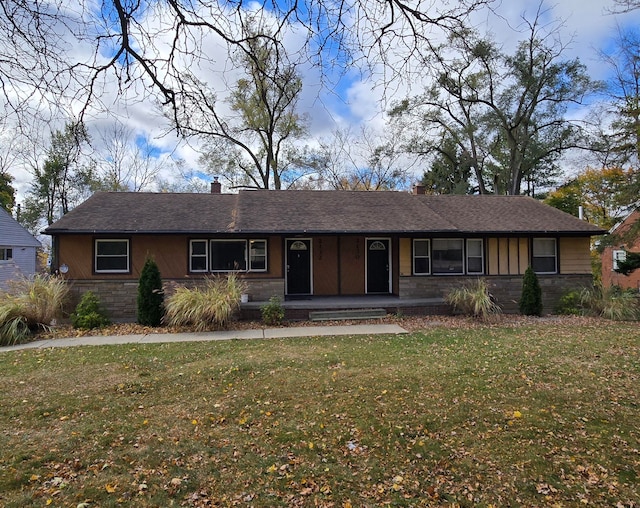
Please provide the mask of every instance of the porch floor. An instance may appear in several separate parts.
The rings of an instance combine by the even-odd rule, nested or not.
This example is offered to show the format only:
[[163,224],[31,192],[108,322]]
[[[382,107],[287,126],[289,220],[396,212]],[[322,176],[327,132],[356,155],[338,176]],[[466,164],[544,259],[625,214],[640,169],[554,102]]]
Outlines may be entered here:
[[[310,312],[337,310],[374,309],[384,308],[389,314],[420,315],[437,315],[442,314],[446,315],[451,313],[451,307],[441,298],[402,298],[392,295],[365,295],[363,296],[310,296],[290,298],[285,299],[281,304],[285,311],[285,319],[292,320],[308,320]],[[263,301],[251,301],[241,304],[241,314],[243,319],[260,319],[261,315],[260,307],[269,302]]]

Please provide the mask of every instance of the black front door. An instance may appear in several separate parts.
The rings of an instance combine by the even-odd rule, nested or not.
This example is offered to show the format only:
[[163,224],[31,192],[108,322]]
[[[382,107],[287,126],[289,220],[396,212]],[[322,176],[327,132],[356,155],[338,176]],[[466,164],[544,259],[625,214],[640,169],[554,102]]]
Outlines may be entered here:
[[311,294],[311,240],[286,240],[287,260],[287,295],[306,295]]
[[367,242],[367,293],[390,293],[389,268],[390,259],[389,250],[389,239],[369,239]]

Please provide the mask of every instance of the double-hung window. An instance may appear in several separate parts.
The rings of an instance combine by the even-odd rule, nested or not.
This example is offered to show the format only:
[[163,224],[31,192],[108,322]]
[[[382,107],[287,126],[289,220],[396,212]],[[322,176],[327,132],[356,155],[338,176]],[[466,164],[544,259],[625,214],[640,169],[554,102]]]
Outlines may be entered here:
[[534,238],[532,242],[532,268],[536,273],[547,274],[557,273],[557,257],[556,238]]
[[432,239],[432,274],[460,274],[464,273],[463,249],[464,239]]
[[130,243],[128,239],[95,239],[95,273],[129,273],[130,269]]
[[430,255],[430,240],[426,239],[414,239],[413,244],[413,271],[414,275],[425,275],[430,274],[431,270]]
[[483,239],[468,239],[466,242],[466,253],[467,273],[477,275],[485,273],[484,272]]
[[190,272],[208,272],[208,245],[209,241],[205,239],[201,240],[191,240],[190,245]]
[[250,240],[249,243],[250,256],[249,257],[249,271],[267,271],[267,245],[266,240]]
[[13,249],[8,247],[0,247],[0,262],[7,261],[9,261],[13,259]]

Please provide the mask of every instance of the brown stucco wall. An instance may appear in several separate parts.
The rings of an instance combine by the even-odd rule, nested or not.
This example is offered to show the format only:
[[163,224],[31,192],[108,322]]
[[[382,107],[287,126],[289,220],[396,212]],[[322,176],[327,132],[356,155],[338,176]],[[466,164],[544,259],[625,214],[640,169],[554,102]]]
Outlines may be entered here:
[[337,295],[339,290],[338,251],[338,241],[337,237],[318,237],[312,238],[313,250],[313,290],[315,295]]
[[364,268],[365,264],[366,246],[365,238],[361,236],[355,236],[351,237],[342,237],[339,239],[340,257],[340,295],[353,295],[364,294],[365,288],[365,273]]
[[[98,280],[112,280],[131,279],[137,281],[148,255],[156,261],[163,278],[171,279],[194,278],[203,278],[205,274],[188,274],[189,240],[197,237],[184,235],[125,235],[108,238],[130,239],[131,261],[131,273],[125,274],[93,274],[94,252],[94,240],[106,237],[90,235],[60,235],[57,239],[57,258],[58,266],[65,264],[70,268],[65,277],[71,280],[93,279]],[[245,274],[248,278],[265,278],[282,277],[283,270],[282,259],[282,242],[280,237],[260,237],[260,239],[266,238],[268,243],[268,271]]]

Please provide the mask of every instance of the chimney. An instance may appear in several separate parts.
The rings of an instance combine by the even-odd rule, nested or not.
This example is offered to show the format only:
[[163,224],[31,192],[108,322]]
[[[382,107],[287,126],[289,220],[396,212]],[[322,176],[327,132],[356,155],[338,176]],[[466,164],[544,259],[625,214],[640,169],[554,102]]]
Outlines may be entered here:
[[425,186],[420,184],[416,184],[413,188],[413,194],[416,195],[423,195],[426,193],[425,190]]
[[221,194],[221,184],[218,180],[218,177],[216,176],[211,184],[211,193],[214,194]]

